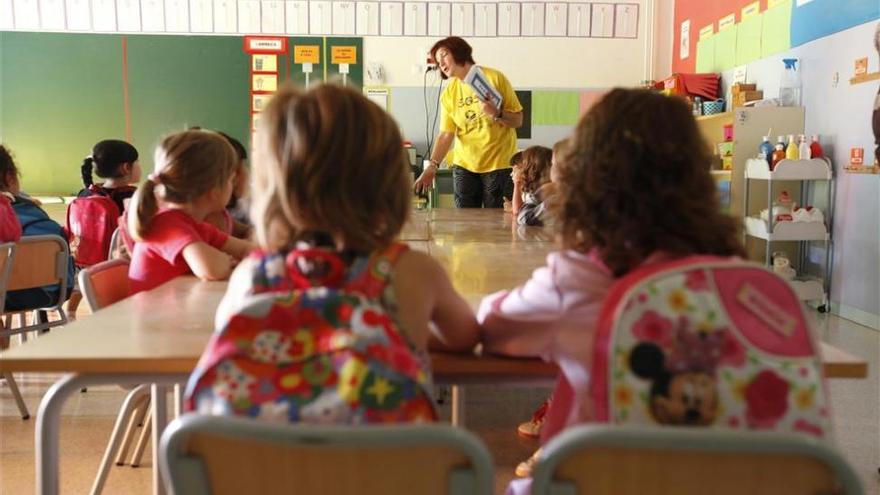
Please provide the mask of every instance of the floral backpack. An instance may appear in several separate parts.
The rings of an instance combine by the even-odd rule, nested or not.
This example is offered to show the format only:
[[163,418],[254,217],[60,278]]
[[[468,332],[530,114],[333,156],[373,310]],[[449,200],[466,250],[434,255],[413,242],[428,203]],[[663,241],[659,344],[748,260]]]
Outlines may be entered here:
[[621,424],[695,426],[714,428],[762,430],[804,433],[825,438],[830,437],[829,411],[819,349],[813,337],[811,320],[788,283],[762,266],[728,258],[697,256],[646,266],[625,276],[611,288],[598,322],[590,392],[597,421]]
[[337,423],[351,424],[432,421],[437,418],[431,397],[430,374],[388,311],[393,308],[390,279],[395,261],[408,248],[404,245],[393,245],[386,250],[348,260],[344,254],[328,249],[308,246],[279,254],[254,253],[251,260],[256,268],[252,275],[253,295],[211,339],[188,383],[186,397],[187,409],[209,414],[249,416],[276,422]]

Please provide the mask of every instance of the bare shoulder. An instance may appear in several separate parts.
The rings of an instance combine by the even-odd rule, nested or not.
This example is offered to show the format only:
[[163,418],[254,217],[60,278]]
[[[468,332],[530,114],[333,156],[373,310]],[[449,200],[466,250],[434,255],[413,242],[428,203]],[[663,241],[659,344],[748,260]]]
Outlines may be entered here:
[[395,278],[398,282],[411,281],[417,281],[421,283],[438,281],[441,277],[445,277],[445,272],[442,266],[432,257],[428,254],[417,250],[411,249],[403,252],[395,265]]

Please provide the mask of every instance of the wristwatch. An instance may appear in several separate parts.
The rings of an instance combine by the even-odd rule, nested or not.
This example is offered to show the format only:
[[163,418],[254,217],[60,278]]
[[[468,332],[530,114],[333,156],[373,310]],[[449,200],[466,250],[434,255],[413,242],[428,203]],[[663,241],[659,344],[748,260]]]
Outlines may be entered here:
[[440,165],[440,162],[437,160],[433,159],[429,159],[430,166],[431,165],[433,165],[435,169],[439,169]]

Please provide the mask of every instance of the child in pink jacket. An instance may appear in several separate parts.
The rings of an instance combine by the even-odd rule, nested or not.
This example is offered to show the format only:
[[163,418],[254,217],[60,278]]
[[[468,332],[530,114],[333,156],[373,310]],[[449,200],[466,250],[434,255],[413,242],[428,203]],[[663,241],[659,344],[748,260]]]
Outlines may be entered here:
[[[553,396],[566,395],[567,401],[551,401],[541,436],[543,444],[562,429],[593,420],[592,405],[588,397],[589,373],[592,364],[595,326],[608,289],[617,278],[642,265],[694,254],[743,255],[735,220],[720,211],[714,182],[709,172],[711,158],[687,105],[681,100],[645,90],[616,89],[607,94],[581,120],[558,159],[558,194],[553,208],[562,250],[548,254],[546,266],[537,269],[528,281],[514,289],[490,295],[481,302],[477,317],[483,328],[482,338],[486,352],[518,356],[538,356],[558,364],[562,373]],[[526,493],[529,484],[516,479],[509,488],[510,493]],[[516,469],[527,477],[536,456]],[[663,125],[657,125],[656,116],[663,115]]]

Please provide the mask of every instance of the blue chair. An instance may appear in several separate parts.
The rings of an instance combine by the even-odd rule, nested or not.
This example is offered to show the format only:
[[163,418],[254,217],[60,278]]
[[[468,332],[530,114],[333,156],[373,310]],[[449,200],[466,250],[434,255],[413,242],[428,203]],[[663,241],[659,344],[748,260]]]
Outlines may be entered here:
[[247,418],[187,414],[169,424],[161,439],[159,464],[169,493],[198,495],[215,494],[267,493],[357,495],[379,494],[388,495],[491,495],[493,487],[493,469],[489,453],[481,441],[465,430],[438,424],[339,426],[304,424],[275,424]]
[[613,494],[618,495],[656,493],[732,495],[739,494],[761,495],[828,494],[862,495],[863,491],[857,475],[837,451],[828,444],[803,435],[769,432],[694,429],[682,427],[642,428],[602,425],[589,425],[569,429],[561,433],[544,447],[533,474],[532,491],[533,495]]

